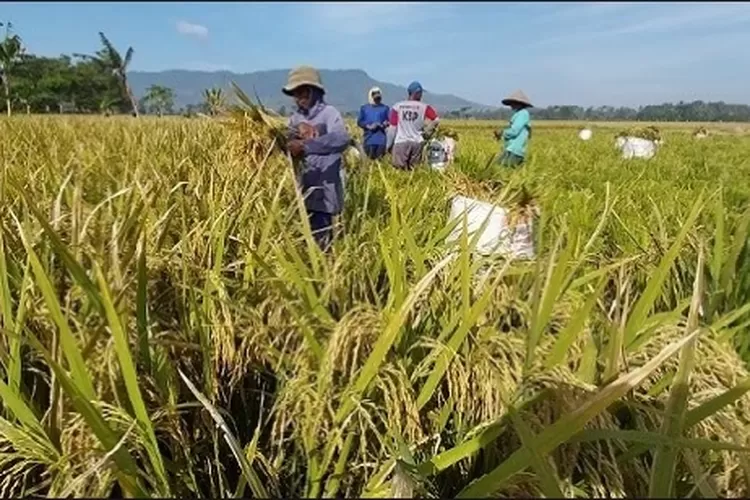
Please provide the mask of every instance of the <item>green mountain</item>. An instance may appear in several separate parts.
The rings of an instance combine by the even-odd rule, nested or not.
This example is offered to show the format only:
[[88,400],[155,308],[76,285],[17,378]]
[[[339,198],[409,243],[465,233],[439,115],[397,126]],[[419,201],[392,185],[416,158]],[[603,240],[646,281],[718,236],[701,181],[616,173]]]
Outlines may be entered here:
[[[178,109],[190,104],[200,104],[203,100],[202,93],[205,88],[218,87],[230,91],[230,81],[234,81],[251,97],[258,96],[264,105],[276,110],[283,106],[289,109],[292,105],[291,99],[281,93],[281,88],[285,83],[289,69],[238,74],[226,71],[210,72],[186,70],[171,70],[156,72],[145,72],[137,71],[129,72],[128,78],[136,97],[141,98],[150,85],[161,85],[174,89],[176,97],[174,108]],[[326,88],[328,102],[336,107],[343,113],[355,111],[366,102],[367,91],[374,86],[380,87],[384,96],[384,100],[388,105],[406,97],[406,87],[375,80],[362,70],[321,70],[321,77]],[[450,94],[434,94],[425,89],[424,100],[437,108],[439,114],[466,108],[474,110],[488,110],[494,107],[469,101]]]

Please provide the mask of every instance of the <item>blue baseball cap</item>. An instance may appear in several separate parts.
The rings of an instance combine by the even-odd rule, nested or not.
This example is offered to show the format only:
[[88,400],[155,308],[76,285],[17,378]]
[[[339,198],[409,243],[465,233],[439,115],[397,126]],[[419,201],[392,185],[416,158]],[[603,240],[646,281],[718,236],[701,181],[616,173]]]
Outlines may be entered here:
[[407,91],[410,94],[412,94],[423,91],[423,89],[421,85],[418,81],[414,81],[408,86]]

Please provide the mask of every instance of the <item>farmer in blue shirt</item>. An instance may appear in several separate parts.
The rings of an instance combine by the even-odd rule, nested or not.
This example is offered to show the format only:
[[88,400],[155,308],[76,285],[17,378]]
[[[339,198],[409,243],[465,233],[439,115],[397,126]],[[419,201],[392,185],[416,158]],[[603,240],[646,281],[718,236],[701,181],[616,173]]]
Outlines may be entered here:
[[382,95],[381,90],[377,87],[373,87],[368,94],[368,99],[369,103],[361,106],[357,122],[358,126],[364,130],[364,152],[371,159],[377,159],[381,158],[385,155],[387,144],[386,129],[389,125],[389,107],[382,103]]
[[282,89],[283,93],[294,98],[296,109],[289,119],[287,135],[288,141],[287,149],[294,161],[298,176],[298,183],[304,197],[304,202],[313,236],[320,248],[327,252],[330,248],[333,238],[334,217],[342,212],[344,198],[341,174],[342,154],[350,146],[350,138],[341,115],[337,109],[326,103],[324,97],[325,91],[318,71],[312,67],[302,66],[292,70],[289,74],[287,85]]
[[500,102],[505,105],[510,107],[514,112],[510,119],[509,126],[501,132],[495,131],[495,137],[504,141],[503,154],[499,157],[498,162],[502,166],[514,168],[523,164],[525,159],[526,153],[527,143],[531,135],[530,115],[528,109],[533,107],[528,98],[522,91],[518,90],[505,99]]

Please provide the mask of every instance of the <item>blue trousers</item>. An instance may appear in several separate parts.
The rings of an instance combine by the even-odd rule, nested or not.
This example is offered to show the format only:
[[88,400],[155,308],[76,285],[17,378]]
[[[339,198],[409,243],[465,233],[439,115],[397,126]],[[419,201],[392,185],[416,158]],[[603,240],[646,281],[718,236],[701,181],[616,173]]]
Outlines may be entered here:
[[374,160],[384,157],[386,153],[386,144],[379,145],[365,144],[363,147],[365,153],[367,157]]
[[308,215],[313,237],[320,248],[325,252],[329,251],[333,238],[333,215],[329,213],[317,211],[308,211]]
[[521,166],[524,162],[524,157],[517,155],[506,150],[498,159],[497,162],[500,165],[504,167],[515,168]]

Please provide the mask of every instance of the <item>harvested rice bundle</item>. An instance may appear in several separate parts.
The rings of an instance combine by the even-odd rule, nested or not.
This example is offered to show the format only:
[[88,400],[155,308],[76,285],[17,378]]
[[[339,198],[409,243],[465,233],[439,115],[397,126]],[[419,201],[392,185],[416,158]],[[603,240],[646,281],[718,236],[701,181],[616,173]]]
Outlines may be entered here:
[[492,179],[477,179],[470,177],[462,172],[453,170],[448,173],[450,182],[453,187],[455,192],[465,196],[477,199],[481,201],[492,202],[496,201],[500,194],[499,190],[500,186],[498,182]]
[[499,203],[516,212],[533,214],[539,212],[534,196],[524,184],[518,185],[511,185],[506,182],[491,178],[479,180],[475,177],[471,177],[458,171],[452,171],[449,176],[450,182],[454,188],[455,193],[487,203]]
[[506,205],[509,211],[509,225],[514,226],[518,224],[527,223],[539,215],[540,210],[536,201],[532,195],[526,187],[522,185],[518,190],[511,191]]
[[[287,125],[284,119],[260,105],[257,105],[232,81],[233,88],[240,104],[230,107],[228,120],[220,122],[233,132],[229,136],[229,147],[234,154],[250,159],[252,163],[261,164],[268,155],[272,153],[273,148],[279,153],[284,153],[286,149],[287,137]],[[314,132],[308,131],[303,132],[309,135]]]
[[699,128],[695,130],[693,134],[694,138],[698,139],[702,139],[707,138],[709,134],[708,130],[704,127],[699,127]]
[[433,138],[437,140],[441,140],[444,138],[450,138],[458,142],[459,134],[455,130],[446,128],[439,128],[434,132]]
[[661,144],[662,140],[660,131],[657,127],[653,126],[641,127],[633,127],[623,130],[617,134],[616,138],[625,138],[630,137],[643,139],[652,141],[657,144]]

